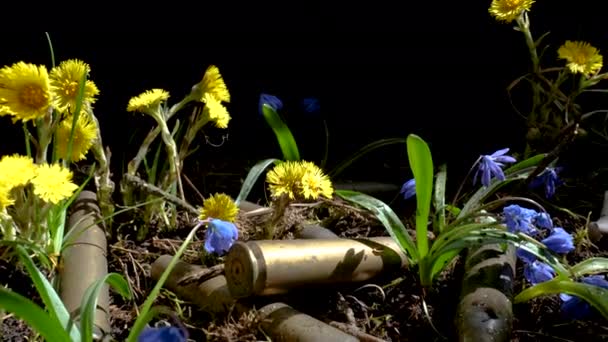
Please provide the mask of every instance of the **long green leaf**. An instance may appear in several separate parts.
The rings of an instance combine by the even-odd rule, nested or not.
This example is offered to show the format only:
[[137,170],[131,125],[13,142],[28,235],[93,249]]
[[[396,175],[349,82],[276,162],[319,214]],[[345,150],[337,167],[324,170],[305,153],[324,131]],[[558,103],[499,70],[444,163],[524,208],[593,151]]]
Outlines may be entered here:
[[554,279],[540,283],[524,290],[514,297],[514,303],[521,303],[537,297],[546,295],[559,294],[563,293],[576,296],[586,301],[599,311],[607,320],[608,318],[608,294],[608,289],[593,285],[580,282],[576,282],[569,279],[555,278]]
[[81,302],[81,313],[80,322],[82,337],[82,341],[89,342],[93,342],[93,328],[95,315],[99,294],[106,282],[109,285],[124,298],[130,299],[131,295],[128,282],[119,273],[108,273],[102,278],[97,280],[87,288]]
[[359,192],[347,190],[336,190],[335,193],[339,196],[350,202],[354,203],[372,212],[377,217],[387,230],[391,237],[399,244],[402,249],[409,257],[412,263],[418,262],[419,256],[416,246],[407,231],[405,227],[399,218],[389,206],[383,202],[371,196]]
[[504,175],[509,175],[521,170],[528,168],[534,167],[540,163],[540,162],[548,155],[543,153],[544,154],[540,154],[536,155],[524,160],[517,163],[504,170]]
[[417,207],[416,214],[416,240],[418,253],[421,259],[425,257],[428,252],[428,220],[430,211],[431,199],[433,188],[433,163],[430,149],[424,140],[416,135],[410,134],[407,139],[407,149],[409,162],[415,179]]
[[145,301],[141,309],[137,319],[133,325],[127,338],[127,342],[136,342],[138,337],[143,330],[148,321],[145,320],[150,318],[148,314],[162,287],[165,283],[170,274],[191,241],[202,224],[199,224],[192,229],[169,263]]
[[247,198],[253,187],[261,175],[270,165],[278,163],[280,160],[272,158],[270,159],[266,159],[259,162],[251,168],[241,188],[240,192],[235,201],[236,204],[239,205],[239,203]]
[[295,139],[288,126],[284,122],[276,111],[272,107],[267,104],[263,104],[262,109],[263,115],[269,125],[273,130],[282,151],[283,157],[284,160],[299,161],[300,157],[297,145]]
[[327,174],[332,178],[334,178],[357,160],[369,153],[379,148],[390,145],[397,144],[406,144],[407,140],[402,138],[390,138],[386,139],[381,139],[373,142],[366,145],[360,149],[347,159],[341,162]]
[[437,216],[436,220],[437,224],[436,232],[441,233],[444,229],[446,223],[445,214],[446,207],[445,200],[446,186],[447,178],[447,174],[446,165],[442,164],[440,167],[436,177],[435,186],[434,197],[434,205]]
[[608,272],[608,258],[600,257],[593,257],[595,258],[590,258],[583,261],[571,267],[570,271],[575,278],[591,274],[594,274]]
[[80,333],[78,329],[71,319],[70,315],[61,299],[51,284],[35,265],[33,261],[23,246],[16,246],[16,251],[20,260],[25,267],[37,290],[51,318],[60,322],[64,330],[68,330],[73,341],[80,341]]
[[0,287],[0,308],[14,314],[18,317],[24,320],[38,333],[47,341],[60,342],[72,342],[69,335],[64,329],[59,321],[53,318],[41,308],[29,299],[17,293],[10,291],[3,287]]

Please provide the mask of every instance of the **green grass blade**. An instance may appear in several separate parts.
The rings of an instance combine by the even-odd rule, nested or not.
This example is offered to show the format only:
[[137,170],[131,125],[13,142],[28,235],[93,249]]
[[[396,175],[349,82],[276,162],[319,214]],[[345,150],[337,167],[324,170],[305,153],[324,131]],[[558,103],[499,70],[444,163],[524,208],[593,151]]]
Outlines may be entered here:
[[514,298],[514,302],[517,303],[525,302],[536,297],[547,295],[559,294],[563,293],[576,296],[586,301],[599,311],[607,320],[608,318],[608,294],[608,289],[601,288],[601,287],[579,282],[575,282],[569,279],[555,278],[554,279],[541,283],[526,289],[521,292]]
[[440,233],[444,230],[446,222],[445,215],[446,206],[445,199],[446,185],[447,179],[447,175],[446,164],[441,165],[437,174],[435,183],[434,200],[434,204],[435,210],[437,214],[436,225],[437,226],[435,230],[436,232]]
[[29,299],[19,294],[13,292],[3,287],[0,287],[0,308],[14,314],[23,320],[47,341],[60,342],[72,342],[69,335],[58,321],[53,318],[41,308]]
[[269,166],[281,161],[277,159],[272,158],[270,159],[266,159],[259,162],[251,168],[241,188],[240,192],[235,201],[236,204],[239,205],[241,201],[245,200],[248,196],[258,179],[262,174]]
[[263,115],[269,125],[273,130],[282,151],[283,157],[284,160],[299,161],[300,157],[296,142],[289,128],[274,109],[270,106],[266,104],[263,104],[262,109]]
[[354,154],[349,158],[341,162],[327,174],[332,178],[334,178],[357,160],[367,154],[379,148],[390,145],[397,144],[406,144],[407,140],[402,138],[391,138],[387,139],[383,139],[375,141],[363,147]]
[[445,267],[449,265],[452,260],[460,253],[462,249],[454,249],[441,254],[435,259],[432,259],[431,272],[431,282]]
[[537,166],[547,155],[548,154],[538,154],[515,164],[504,170],[504,172],[505,176],[509,175],[527,168],[529,168]]
[[69,334],[73,341],[80,341],[80,333],[76,326],[74,325],[66,308],[61,299],[51,284],[35,265],[33,261],[28,254],[24,247],[17,245],[15,249],[20,260],[25,267],[40,296],[46,308],[52,319],[60,322],[64,330],[69,330]]
[[570,270],[575,278],[591,274],[603,273],[608,272],[608,258],[602,257],[593,257],[595,258],[590,258],[583,261],[573,266],[572,266]]
[[416,213],[416,240],[418,253],[421,259],[425,257],[429,250],[427,233],[428,231],[428,220],[430,211],[431,199],[433,188],[433,163],[430,149],[424,140],[416,135],[410,134],[407,139],[407,149],[409,162],[415,179],[417,208]]
[[410,259],[411,263],[416,263],[419,259],[418,252],[414,243],[400,219],[388,205],[381,201],[371,196],[359,192],[347,190],[336,190],[335,193],[339,196],[350,202],[354,203],[372,212],[377,217],[387,230],[390,235],[400,246]]
[[87,288],[81,302],[81,313],[80,322],[82,338],[82,341],[89,342],[93,342],[93,330],[95,311],[96,311],[99,294],[106,282],[110,286],[123,297],[129,299],[131,298],[131,294],[128,282],[119,273],[108,273],[102,278],[96,281]]

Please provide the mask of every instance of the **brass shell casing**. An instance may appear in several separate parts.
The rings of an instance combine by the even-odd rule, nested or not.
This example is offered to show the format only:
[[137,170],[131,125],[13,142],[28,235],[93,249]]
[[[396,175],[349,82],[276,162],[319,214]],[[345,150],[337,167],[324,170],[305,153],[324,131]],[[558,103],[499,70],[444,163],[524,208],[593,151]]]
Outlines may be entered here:
[[241,298],[253,295],[268,295],[285,293],[294,288],[310,285],[362,282],[370,279],[384,272],[396,271],[408,267],[408,259],[391,237],[375,237],[362,239],[310,239],[288,240],[263,240],[235,243],[228,253],[225,260],[225,274],[230,292],[234,298]]

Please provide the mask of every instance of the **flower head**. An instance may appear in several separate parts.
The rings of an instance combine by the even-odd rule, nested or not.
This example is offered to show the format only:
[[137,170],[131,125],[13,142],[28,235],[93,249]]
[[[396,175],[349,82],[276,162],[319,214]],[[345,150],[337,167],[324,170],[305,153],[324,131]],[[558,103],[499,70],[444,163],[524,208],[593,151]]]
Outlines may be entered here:
[[153,89],[145,92],[135,97],[131,98],[129,102],[127,107],[127,111],[132,112],[140,112],[148,114],[155,114],[159,109],[161,103],[169,98],[169,93],[162,89]]
[[[561,306],[561,309],[565,316],[574,319],[582,319],[588,316],[592,313],[592,309],[590,305],[585,301],[579,297],[566,294],[559,294],[560,298],[563,302]],[[608,281],[601,275],[591,275],[581,279],[581,282],[591,285],[597,286],[608,290]]]
[[199,101],[204,102],[203,96],[207,93],[211,95],[216,98],[218,102],[230,102],[230,95],[226,85],[219,71],[219,68],[211,64],[206,70],[202,80],[197,84],[193,87],[192,91],[194,95]]
[[9,190],[15,187],[26,185],[36,174],[36,166],[30,157],[15,154],[8,156],[3,156],[0,160],[0,183],[7,187]]
[[18,62],[9,67],[0,68],[0,109],[3,114],[9,114],[15,117],[16,120],[21,120],[24,122],[41,117],[45,116],[51,103],[51,98],[49,78],[46,67],[42,65],[38,66],[22,62]]
[[[62,112],[72,109],[72,112],[76,107],[76,103],[79,91],[80,83],[81,79],[91,71],[89,65],[80,60],[72,59],[61,62],[57,67],[51,69],[50,78],[50,85],[54,95],[53,103],[56,109]],[[93,104],[96,100],[95,96],[99,94],[99,90],[93,81],[86,79],[82,101],[83,104]]]
[[552,279],[555,275],[555,271],[548,265],[539,261],[535,261],[530,263],[526,263],[524,266],[524,277],[533,285],[547,281]]
[[334,190],[331,182],[328,176],[324,174],[322,170],[313,163],[309,162],[303,162],[304,174],[301,179],[300,186],[302,196],[306,199],[316,199],[320,196],[323,196],[327,198],[331,198]]
[[415,179],[411,179],[406,182],[403,185],[400,191],[400,192],[406,200],[416,195]]
[[539,216],[539,213],[532,209],[524,208],[518,205],[514,204],[503,208],[504,221],[507,227],[509,232],[522,232],[528,235],[532,236],[537,234],[538,232],[534,224],[535,218]]
[[487,187],[490,183],[491,179],[494,177],[501,181],[505,180],[505,177],[502,168],[506,163],[513,163],[517,161],[513,157],[505,155],[509,150],[509,148],[505,148],[497,151],[490,155],[481,155],[478,168],[474,178],[474,183],[476,183],[478,177],[481,176],[481,183]]
[[530,187],[535,188],[539,187],[544,185],[545,197],[549,199],[555,194],[556,187],[564,183],[559,179],[557,174],[562,168],[554,168],[548,167],[538,176],[531,182]]
[[572,235],[566,232],[563,228],[559,227],[555,227],[552,232],[551,235],[541,241],[545,245],[551,250],[556,253],[564,254],[571,252],[575,248],[573,243],[573,239]]
[[532,263],[537,260],[536,256],[528,251],[521,248],[517,248],[516,251],[516,256],[521,259],[524,263]]
[[224,221],[218,219],[214,219],[210,221],[207,229],[204,247],[208,253],[212,253],[223,254],[231,248],[234,243],[238,238],[238,230],[235,224],[230,222]]
[[523,11],[529,11],[531,6],[534,2],[534,0],[493,0],[489,9],[490,14],[498,20],[504,22],[509,23],[516,19]]
[[596,48],[585,42],[575,41],[571,41],[567,40],[558,50],[558,59],[563,59],[567,60],[567,68],[573,73],[580,73],[584,75],[589,75],[594,74],[602,68],[603,64],[603,57]]
[[14,200],[11,196],[10,192],[11,188],[0,180],[0,211],[4,210],[7,207],[13,204]]
[[184,327],[165,326],[167,327],[154,328],[146,327],[141,333],[138,337],[138,342],[186,342],[188,337],[187,329],[186,331]]
[[259,103],[259,112],[263,117],[263,106],[266,105],[273,109],[274,111],[278,111],[282,109],[283,108],[283,104],[281,100],[277,97],[272,95],[262,93],[260,96]]
[[[86,154],[93,144],[97,136],[97,129],[96,125],[91,119],[88,113],[82,110],[78,117],[74,129],[71,158],[72,161],[79,161],[85,158]],[[66,160],[68,159],[68,147],[72,128],[73,120],[73,116],[68,116],[59,123],[56,132],[56,146],[59,157]]]
[[549,230],[553,228],[553,223],[551,218],[549,214],[545,212],[541,212],[536,215],[533,219],[533,223],[538,227],[542,228],[549,229]]
[[34,193],[40,198],[47,202],[55,204],[59,203],[60,201],[70,197],[78,187],[77,185],[72,182],[72,173],[69,169],[65,168],[58,164],[45,164],[37,166],[36,175],[31,181],[34,186]]
[[225,194],[221,193],[216,193],[205,200],[202,209],[200,210],[200,214],[199,218],[202,220],[210,218],[218,219],[223,221],[234,222],[238,213],[239,209],[231,197]]
[[227,110],[221,103],[221,102],[210,93],[204,93],[202,100],[205,104],[204,110],[204,114],[209,116],[210,120],[214,122],[216,127],[224,129],[228,127],[228,124],[231,118]]

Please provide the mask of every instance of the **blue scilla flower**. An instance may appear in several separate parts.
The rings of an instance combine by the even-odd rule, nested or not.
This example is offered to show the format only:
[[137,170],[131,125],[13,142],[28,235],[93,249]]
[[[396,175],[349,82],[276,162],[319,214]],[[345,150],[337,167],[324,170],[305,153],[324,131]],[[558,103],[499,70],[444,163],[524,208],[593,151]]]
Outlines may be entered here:
[[563,228],[559,227],[555,227],[552,232],[551,235],[541,241],[545,245],[551,250],[556,253],[564,254],[574,250],[573,238],[571,234],[567,233]]
[[[582,319],[588,316],[592,313],[592,309],[591,305],[579,297],[566,294],[560,294],[560,298],[563,302],[561,306],[562,313],[567,317],[573,319]],[[581,279],[581,282],[592,285],[608,289],[608,281],[601,275],[591,275]]]
[[408,199],[416,195],[415,179],[411,179],[406,182],[403,185],[400,191],[401,194],[403,194],[404,199]]
[[206,234],[204,248],[209,253],[213,253],[222,254],[229,250],[238,238],[238,229],[233,223],[217,219],[213,219],[209,222]]
[[260,115],[263,115],[263,108],[264,104],[265,104],[271,107],[274,111],[278,111],[283,108],[283,104],[281,100],[275,96],[267,94],[262,93],[260,96],[259,103],[259,111]]
[[510,156],[505,155],[509,150],[509,148],[505,148],[497,151],[490,155],[483,155],[480,157],[478,169],[474,177],[474,184],[476,183],[478,178],[481,176],[481,181],[482,185],[487,187],[490,183],[491,179],[494,177],[500,180],[505,180],[505,176],[502,167],[507,163],[512,163],[516,162],[516,159]]
[[524,263],[524,276],[528,282],[534,285],[550,280],[555,276],[555,272],[552,267],[545,263],[536,260],[536,261],[529,263]]
[[551,230],[553,227],[553,223],[551,218],[549,214],[545,212],[540,212],[535,218],[534,216],[533,223],[538,227],[543,228]]
[[537,260],[536,256],[528,251],[521,248],[517,248],[516,251],[516,256],[525,263],[532,263]]
[[138,342],[187,342],[187,332],[184,328],[180,328],[172,326],[168,326],[166,327],[154,328],[146,327],[138,337]]
[[559,179],[558,174],[561,170],[561,168],[554,168],[548,167],[538,176],[530,183],[530,188],[537,188],[544,185],[545,197],[549,199],[555,195],[556,187],[563,184],[563,181]]
[[518,205],[514,204],[503,208],[504,221],[506,225],[509,232],[522,232],[526,234],[531,236],[535,235],[539,232],[534,225],[534,220],[538,217],[539,213],[532,209],[524,208]]
[[313,97],[311,97],[303,99],[302,104],[302,108],[306,113],[311,114],[318,114],[320,110],[320,103],[318,99]]

